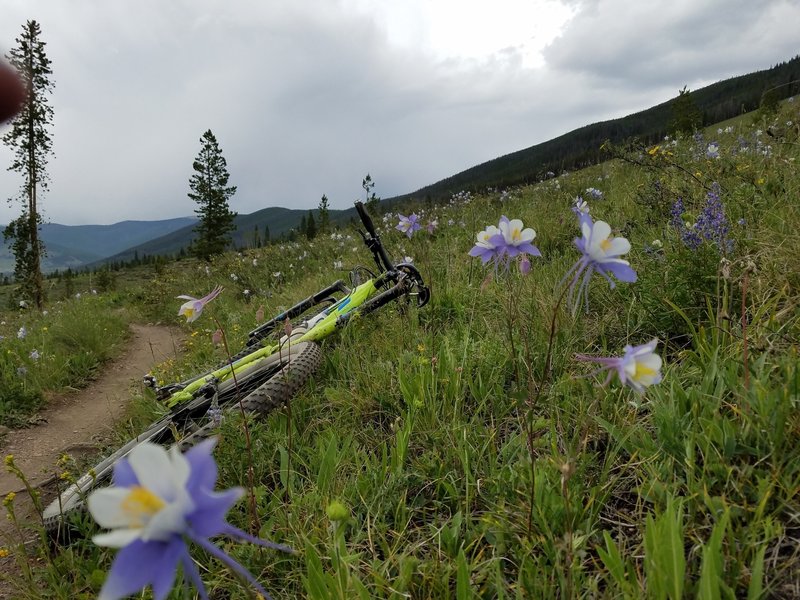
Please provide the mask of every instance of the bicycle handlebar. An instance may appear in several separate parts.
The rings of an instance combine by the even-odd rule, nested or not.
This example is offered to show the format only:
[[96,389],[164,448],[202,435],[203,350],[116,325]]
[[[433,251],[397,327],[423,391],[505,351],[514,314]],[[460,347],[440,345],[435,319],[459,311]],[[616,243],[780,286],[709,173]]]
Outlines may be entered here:
[[382,244],[373,223],[362,202],[356,201],[355,207],[368,234],[368,236],[361,232],[363,239],[369,250],[373,253],[376,263],[381,270],[394,270],[394,264]]

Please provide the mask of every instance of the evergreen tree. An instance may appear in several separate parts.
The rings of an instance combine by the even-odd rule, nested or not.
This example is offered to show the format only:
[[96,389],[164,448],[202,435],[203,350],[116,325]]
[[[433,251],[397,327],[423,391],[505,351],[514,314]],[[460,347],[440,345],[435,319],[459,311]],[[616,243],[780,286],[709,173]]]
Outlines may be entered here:
[[270,242],[270,231],[268,225],[265,225],[264,238],[264,243],[266,244]]
[[306,219],[305,215],[302,215],[298,229],[298,233],[301,235],[306,236],[307,232],[307,228]]
[[230,233],[235,230],[234,219],[238,213],[230,211],[228,201],[236,193],[236,186],[228,186],[229,175],[226,161],[215,137],[211,130],[207,130],[201,138],[202,149],[193,163],[194,174],[190,179],[190,191],[187,195],[200,206],[195,212],[201,219],[193,231],[198,234],[190,249],[195,256],[207,260],[213,255],[222,253],[230,242]]
[[317,228],[315,220],[312,211],[309,211],[307,220],[306,221],[306,232],[305,232],[307,239],[311,240],[315,238],[317,233]]
[[377,216],[380,199],[372,190],[375,186],[375,184],[369,173],[368,173],[362,181],[362,187],[365,191],[366,195],[364,204],[368,212],[373,216]]
[[327,196],[323,194],[318,207],[319,225],[318,229],[319,233],[325,234],[329,232],[330,228],[329,202]]
[[5,239],[10,241],[15,257],[15,278],[20,286],[20,292],[31,298],[40,310],[44,303],[43,277],[41,271],[41,258],[45,251],[39,235],[41,219],[38,194],[48,189],[49,178],[45,168],[52,153],[52,139],[48,130],[53,123],[53,109],[48,102],[48,95],[52,94],[54,84],[49,77],[52,73],[51,64],[45,53],[45,43],[40,38],[41,30],[37,21],[26,22],[21,36],[16,39],[18,46],[10,51],[6,58],[20,74],[28,89],[28,96],[21,110],[11,123],[11,130],[3,136],[2,142],[14,152],[14,159],[8,170],[22,173],[24,181],[20,194],[23,206],[22,214],[7,226],[4,232]]
[[673,101],[671,105],[673,116],[672,129],[675,133],[687,135],[692,135],[702,124],[702,116],[688,89],[685,85],[682,90],[679,90],[679,96]]

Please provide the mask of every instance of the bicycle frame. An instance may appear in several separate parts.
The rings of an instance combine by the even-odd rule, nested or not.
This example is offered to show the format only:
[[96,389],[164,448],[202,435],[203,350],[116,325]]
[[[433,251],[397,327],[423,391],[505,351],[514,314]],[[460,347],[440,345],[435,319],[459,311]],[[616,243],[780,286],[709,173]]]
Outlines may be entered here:
[[[377,265],[383,272],[350,290],[341,279],[283,312],[250,332],[247,345],[251,347],[260,344],[262,340],[287,319],[291,320],[303,314],[313,307],[331,299],[333,293],[340,292],[346,295],[301,324],[307,331],[287,343],[319,342],[342,328],[356,315],[365,315],[400,297],[419,293],[418,305],[423,306],[429,300],[429,292],[418,270],[408,262],[393,265],[361,203],[357,203],[356,207],[368,233],[360,232],[365,243],[372,252]],[[205,385],[213,381],[223,382],[236,377],[259,360],[266,358],[281,350],[284,340],[260,347],[243,355],[224,366],[181,383],[157,388],[156,393],[170,409],[192,400]],[[381,292],[380,288],[393,283],[391,287]]]

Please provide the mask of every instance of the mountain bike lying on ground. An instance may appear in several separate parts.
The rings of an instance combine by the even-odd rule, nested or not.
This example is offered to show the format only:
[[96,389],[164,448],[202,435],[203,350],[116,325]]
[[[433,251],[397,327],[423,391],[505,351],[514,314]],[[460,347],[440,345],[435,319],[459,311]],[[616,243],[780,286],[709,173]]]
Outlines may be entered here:
[[[428,302],[430,293],[416,267],[409,263],[393,264],[361,202],[356,202],[356,208],[366,231],[359,231],[378,268],[377,276],[365,267],[356,267],[351,273],[352,290],[340,279],[251,331],[245,348],[220,367],[183,382],[156,387],[153,378],[146,378],[146,383],[155,388],[156,397],[170,408],[170,412],[102,461],[62,492],[42,513],[46,530],[56,532],[65,525],[64,519],[70,514],[83,509],[87,494],[94,488],[105,485],[111,477],[114,464],[144,441],[185,449],[212,435],[219,425],[223,413],[242,407],[244,411],[263,415],[286,404],[321,364],[321,351],[317,343],[347,325],[354,316],[368,314],[399,298],[414,296],[420,308]],[[299,324],[276,342],[270,341],[276,331],[282,331],[286,321],[293,322],[299,320]],[[358,281],[362,271],[370,276],[364,283]],[[306,317],[322,305],[323,309],[310,317]]]

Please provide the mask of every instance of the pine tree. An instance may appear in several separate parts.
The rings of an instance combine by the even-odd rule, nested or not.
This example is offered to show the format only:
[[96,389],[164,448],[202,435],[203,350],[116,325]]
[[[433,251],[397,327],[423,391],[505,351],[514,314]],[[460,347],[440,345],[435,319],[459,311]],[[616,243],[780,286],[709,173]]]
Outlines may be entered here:
[[369,173],[365,177],[362,181],[362,187],[365,191],[366,194],[365,199],[365,206],[368,212],[374,216],[378,214],[380,198],[372,190],[376,186]]
[[208,261],[212,255],[222,253],[230,242],[230,233],[235,230],[234,219],[238,213],[230,211],[228,201],[236,193],[236,186],[227,187],[229,176],[226,161],[215,137],[211,130],[207,130],[201,138],[202,149],[193,163],[194,174],[190,179],[190,191],[187,195],[198,204],[199,208],[195,212],[201,219],[193,231],[197,234],[190,251],[196,256]]
[[31,298],[39,309],[43,308],[44,300],[43,279],[41,271],[41,258],[45,251],[39,235],[41,220],[39,209],[39,192],[48,190],[49,177],[46,170],[48,159],[52,154],[52,139],[48,130],[53,123],[53,109],[48,102],[48,95],[52,94],[54,84],[49,77],[52,73],[51,64],[45,53],[45,43],[40,38],[41,30],[37,21],[26,22],[21,36],[16,39],[18,46],[10,51],[6,58],[20,74],[28,89],[28,96],[21,110],[12,122],[10,131],[3,136],[2,142],[14,152],[14,159],[8,170],[22,173],[24,180],[20,194],[23,206],[21,215],[7,226],[4,232],[5,239],[10,241],[15,257],[15,278],[20,287],[20,292]]
[[323,194],[320,202],[318,208],[319,224],[318,229],[319,233],[324,234],[328,233],[330,228],[329,202],[327,196]]
[[692,135],[702,124],[702,116],[689,90],[684,86],[683,90],[679,90],[679,96],[673,100],[671,105],[673,116],[672,129],[676,134]]
[[308,211],[308,217],[306,221],[306,229],[305,233],[308,240],[312,240],[316,237],[317,231],[317,227],[313,215],[312,211]]

